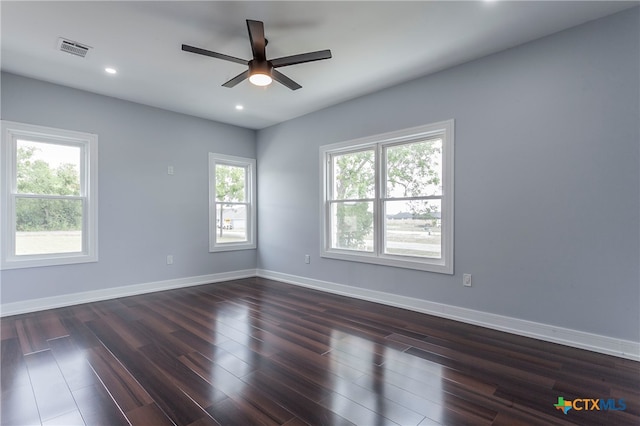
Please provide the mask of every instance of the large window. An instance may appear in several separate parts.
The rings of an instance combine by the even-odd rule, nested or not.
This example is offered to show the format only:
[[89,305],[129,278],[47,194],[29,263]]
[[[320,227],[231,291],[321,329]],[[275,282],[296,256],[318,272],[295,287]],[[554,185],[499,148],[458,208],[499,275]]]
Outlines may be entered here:
[[0,152],[2,168],[2,204],[0,221],[2,229],[1,247],[2,269],[56,265],[97,261],[97,135],[11,122],[2,121],[2,146]]
[[322,257],[334,258],[453,274],[453,165],[454,121],[447,121],[377,136],[320,147],[323,178],[323,196]]
[[255,194],[255,160],[252,159],[209,153],[209,200],[210,251],[224,251],[229,250],[252,249],[256,247],[255,227],[256,223]]

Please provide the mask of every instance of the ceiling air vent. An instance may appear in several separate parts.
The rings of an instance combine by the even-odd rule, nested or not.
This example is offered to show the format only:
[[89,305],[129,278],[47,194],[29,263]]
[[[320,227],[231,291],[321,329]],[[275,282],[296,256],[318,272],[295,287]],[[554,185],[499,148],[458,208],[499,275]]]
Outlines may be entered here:
[[73,41],[67,40],[63,38],[58,38],[58,48],[60,51],[82,57],[85,57],[91,47],[84,45],[78,43]]

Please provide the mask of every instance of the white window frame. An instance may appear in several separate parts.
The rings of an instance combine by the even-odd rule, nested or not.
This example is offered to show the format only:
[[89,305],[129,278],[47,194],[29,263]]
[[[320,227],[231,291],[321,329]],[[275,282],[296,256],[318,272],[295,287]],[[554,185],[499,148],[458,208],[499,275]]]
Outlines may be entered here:
[[[2,144],[0,148],[0,166],[3,170],[0,174],[0,196],[2,203],[0,210],[0,223],[2,234],[0,241],[0,269],[11,269],[98,262],[98,136],[93,134],[2,120],[0,124],[2,135]],[[17,139],[25,139],[38,142],[81,147],[80,181],[81,191],[77,198],[83,201],[82,252],[23,255],[15,255],[15,232],[16,228],[15,205],[17,194]],[[48,196],[38,197],[34,198],[54,198]]]
[[[209,252],[255,249],[257,245],[256,239],[256,159],[212,153],[209,153]],[[246,198],[246,203],[238,203],[246,206],[247,212],[247,241],[241,242],[217,242],[216,205],[216,164],[236,166],[245,168],[246,172],[245,178]]]
[[[440,122],[323,146],[320,147],[321,193],[321,252],[321,257],[427,271],[446,274],[454,274],[454,119]],[[441,216],[442,221],[441,254],[440,259],[393,255],[384,253],[383,244],[385,220],[383,191],[385,183],[384,166],[381,162],[383,147],[403,143],[427,139],[440,136],[443,142]],[[374,233],[374,253],[369,252],[332,248],[330,223],[331,213],[330,191],[332,187],[331,164],[331,155],[360,151],[366,149],[374,149],[376,157],[376,174],[373,223]]]

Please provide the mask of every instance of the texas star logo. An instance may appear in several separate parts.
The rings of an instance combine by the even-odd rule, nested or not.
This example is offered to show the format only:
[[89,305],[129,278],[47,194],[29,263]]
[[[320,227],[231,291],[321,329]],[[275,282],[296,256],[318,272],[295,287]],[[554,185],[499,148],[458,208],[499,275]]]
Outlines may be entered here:
[[555,406],[557,410],[561,410],[566,415],[569,410],[572,409],[572,405],[571,401],[565,401],[563,397],[558,397],[558,403],[553,405]]

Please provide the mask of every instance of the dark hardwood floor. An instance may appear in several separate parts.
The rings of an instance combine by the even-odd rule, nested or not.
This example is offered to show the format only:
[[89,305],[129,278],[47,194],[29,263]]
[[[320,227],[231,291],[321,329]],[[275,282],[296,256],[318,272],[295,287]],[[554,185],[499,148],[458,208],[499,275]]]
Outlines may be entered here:
[[[640,425],[640,363],[544,342],[386,306],[310,290],[264,279],[254,278],[111,300],[1,319],[1,353],[2,425],[277,425],[355,424],[360,425],[483,425],[550,424]],[[565,400],[596,399],[606,401],[602,410],[578,410],[583,407],[595,408],[596,403],[582,401],[565,414],[554,407],[560,396]]]

